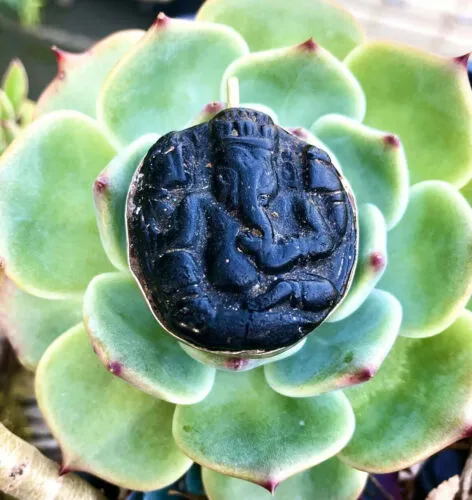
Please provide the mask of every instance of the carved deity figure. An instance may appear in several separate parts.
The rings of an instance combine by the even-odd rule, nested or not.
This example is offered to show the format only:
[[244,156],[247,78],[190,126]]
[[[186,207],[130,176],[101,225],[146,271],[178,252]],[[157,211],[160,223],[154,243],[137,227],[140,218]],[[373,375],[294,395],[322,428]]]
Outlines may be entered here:
[[131,217],[128,230],[143,287],[158,318],[171,333],[184,333],[194,344],[221,350],[264,350],[274,340],[279,349],[304,335],[323,320],[338,302],[347,285],[355,257],[355,222],[350,200],[339,175],[326,153],[301,141],[277,126],[265,114],[243,109],[230,109],[221,113],[210,122],[161,139],[149,153],[136,175],[136,183],[130,196]]

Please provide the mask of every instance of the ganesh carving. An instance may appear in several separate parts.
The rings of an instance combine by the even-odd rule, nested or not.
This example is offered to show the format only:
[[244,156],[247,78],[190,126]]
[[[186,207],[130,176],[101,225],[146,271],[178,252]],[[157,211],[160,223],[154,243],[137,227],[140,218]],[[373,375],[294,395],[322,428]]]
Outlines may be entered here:
[[357,236],[354,202],[341,176],[324,151],[306,143],[274,124],[266,114],[247,109],[232,108],[222,112],[207,123],[162,137],[151,149],[136,172],[129,192],[127,210],[130,265],[157,319],[172,334],[195,347],[212,351],[265,353],[290,347],[321,323],[340,301],[346,292],[353,272],[357,248]]

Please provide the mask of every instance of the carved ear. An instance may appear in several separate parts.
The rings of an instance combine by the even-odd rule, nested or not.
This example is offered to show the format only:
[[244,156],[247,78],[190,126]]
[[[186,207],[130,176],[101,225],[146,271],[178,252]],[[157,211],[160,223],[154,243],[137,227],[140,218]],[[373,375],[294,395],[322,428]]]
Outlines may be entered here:
[[307,181],[309,191],[310,190],[314,190],[322,192],[331,192],[342,191],[342,185],[338,175],[334,167],[326,162],[317,158],[316,150],[313,148],[309,148],[306,154],[306,160],[308,172]]
[[182,145],[173,135],[169,135],[168,141],[163,146],[156,154],[156,162],[157,164],[156,173],[159,178],[158,181],[159,185],[166,189],[170,189],[178,187],[188,183],[188,177],[185,171],[182,153]]

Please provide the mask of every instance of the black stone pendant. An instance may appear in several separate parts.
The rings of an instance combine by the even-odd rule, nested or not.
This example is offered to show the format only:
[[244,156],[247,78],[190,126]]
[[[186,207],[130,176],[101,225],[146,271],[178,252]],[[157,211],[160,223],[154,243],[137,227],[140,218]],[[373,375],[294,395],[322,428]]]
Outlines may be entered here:
[[345,182],[324,151],[306,143],[273,123],[268,115],[248,109],[228,108],[206,123],[178,132],[171,132],[157,141],[136,171],[128,196],[127,215],[130,266],[156,318],[168,332],[194,347],[213,352],[254,356],[274,354],[294,345],[322,322],[346,294],[353,274],[357,253],[356,204]]

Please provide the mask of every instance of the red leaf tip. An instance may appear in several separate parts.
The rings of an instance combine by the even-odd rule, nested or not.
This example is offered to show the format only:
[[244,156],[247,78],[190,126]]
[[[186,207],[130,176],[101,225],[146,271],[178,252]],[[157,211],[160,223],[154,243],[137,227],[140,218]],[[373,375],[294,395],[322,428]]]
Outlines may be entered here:
[[236,358],[230,358],[225,361],[225,367],[230,370],[234,371],[238,371],[244,369],[250,361],[246,359]]
[[471,53],[470,52],[463,55],[459,56],[453,58],[453,61],[457,63],[459,65],[465,68],[467,68],[469,57]]
[[301,49],[301,50],[309,52],[314,52],[317,50],[318,46],[311,36],[307,41],[304,42],[297,46]]
[[122,372],[122,365],[118,362],[109,362],[108,365],[108,369],[113,375],[120,376]]
[[94,183],[94,192],[100,194],[104,193],[107,189],[109,185],[107,177],[102,174],[97,177],[97,178]]
[[162,12],[161,12],[157,15],[156,19],[153,24],[152,27],[158,28],[162,28],[166,26],[169,22],[170,20],[171,19],[167,16]]
[[391,134],[386,134],[383,139],[386,146],[396,148],[400,147],[400,140],[397,135]]
[[363,368],[357,372],[355,376],[356,381],[359,382],[365,382],[373,378],[375,374],[376,370],[375,370],[371,368]]
[[464,439],[472,437],[472,425],[466,427],[463,432],[460,438],[458,439]]
[[307,130],[305,128],[301,127],[297,127],[295,128],[290,128],[289,131],[290,133],[303,140],[305,140],[307,139],[309,134]]
[[214,114],[219,112],[225,109],[225,105],[221,102],[215,101],[208,104],[204,107],[203,112],[209,114]]
[[63,476],[69,473],[74,471],[74,469],[69,466],[62,464],[60,467],[58,474],[59,476]]
[[370,265],[373,269],[375,272],[379,272],[383,270],[386,264],[384,255],[382,253],[378,252],[373,252],[370,254],[369,261]]
[[273,495],[274,495],[275,491],[279,485],[280,483],[280,481],[272,479],[262,483],[258,483],[259,485],[268,491]]
[[65,69],[67,56],[70,55],[65,51],[60,49],[56,46],[52,46],[51,49],[54,54],[56,58],[57,64],[57,78],[62,81],[65,77],[65,73],[66,73]]

